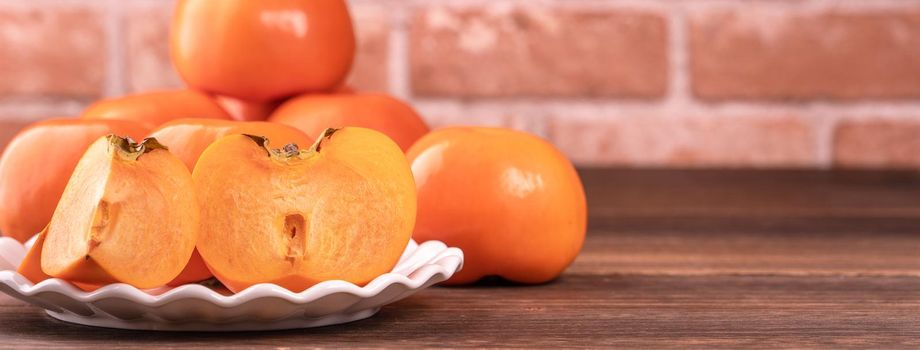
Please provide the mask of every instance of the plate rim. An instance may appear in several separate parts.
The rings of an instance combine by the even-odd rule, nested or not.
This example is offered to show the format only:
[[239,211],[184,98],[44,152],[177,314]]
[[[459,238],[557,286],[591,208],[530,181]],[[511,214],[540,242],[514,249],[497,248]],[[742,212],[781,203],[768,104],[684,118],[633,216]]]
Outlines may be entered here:
[[[406,249],[398,262],[391,271],[378,276],[363,286],[342,280],[329,280],[321,282],[301,292],[293,292],[276,284],[262,283],[251,286],[239,292],[228,295],[223,295],[215,290],[199,284],[188,284],[176,287],[159,287],[170,289],[154,295],[149,292],[160,288],[145,291],[124,283],[110,284],[91,292],[83,291],[65,280],[53,278],[34,284],[14,269],[0,269],[0,282],[11,288],[24,297],[33,297],[38,294],[52,292],[63,294],[80,303],[89,303],[110,298],[121,298],[149,307],[159,307],[177,300],[192,298],[204,300],[223,308],[232,308],[257,299],[269,297],[280,298],[294,304],[307,304],[332,294],[345,293],[364,299],[377,295],[393,284],[400,284],[413,291],[427,284],[439,274],[444,281],[463,268],[464,253],[460,248],[448,246],[442,242],[434,240],[419,244],[410,239]],[[9,237],[0,237],[0,256],[15,255],[19,252],[9,252],[10,247],[17,247],[25,251],[28,243],[23,244]],[[415,261],[404,274],[393,272],[405,268],[404,263],[412,263],[411,259],[418,252],[437,251],[434,255],[421,261]],[[22,261],[14,261],[15,267]]]

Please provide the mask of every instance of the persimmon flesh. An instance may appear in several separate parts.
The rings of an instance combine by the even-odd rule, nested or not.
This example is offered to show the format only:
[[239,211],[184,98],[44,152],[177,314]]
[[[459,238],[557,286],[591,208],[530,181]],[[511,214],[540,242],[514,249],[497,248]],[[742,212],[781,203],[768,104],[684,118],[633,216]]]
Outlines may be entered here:
[[[268,137],[279,147],[290,143],[299,144],[312,144],[312,139],[299,130],[286,125],[264,122],[243,122],[207,119],[180,119],[164,124],[150,135],[155,138],[162,144],[168,147],[172,153],[185,163],[189,170],[193,170],[202,152],[214,141],[224,136],[234,134],[250,134]],[[167,285],[174,286],[201,281],[213,277],[196,249],[184,271]]]
[[70,281],[101,285],[118,282],[126,283],[139,288],[151,288],[161,286],[174,279],[187,264],[195,247],[199,223],[199,211],[191,176],[185,165],[152,138],[139,144],[124,138],[110,135],[101,138],[92,144],[77,165],[47,228],[41,261],[41,270],[48,275]]
[[202,209],[202,224],[197,248],[214,274],[228,289],[237,292],[258,283],[274,283],[297,293],[321,281],[335,279],[364,284],[393,268],[410,238],[416,215],[416,197],[414,181],[404,154],[394,142],[379,132],[360,127],[325,131],[311,149],[301,150],[291,145],[282,150],[266,147],[266,139],[257,136],[229,135],[215,142],[202,154],[193,173]]
[[[37,235],[36,239],[17,269],[18,273],[25,277],[34,284],[37,284],[52,277],[44,273],[41,269],[41,258],[46,231],[44,230]],[[93,291],[103,287],[99,285],[87,284],[76,282],[70,282],[75,286],[85,291]]]

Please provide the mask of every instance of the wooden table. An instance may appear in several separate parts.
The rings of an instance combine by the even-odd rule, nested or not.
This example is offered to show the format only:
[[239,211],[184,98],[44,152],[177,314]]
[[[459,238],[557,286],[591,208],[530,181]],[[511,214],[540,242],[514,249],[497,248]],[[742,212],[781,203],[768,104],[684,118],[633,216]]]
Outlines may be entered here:
[[585,246],[576,263],[556,282],[538,286],[515,286],[499,283],[460,288],[434,288],[385,308],[371,319],[345,325],[297,331],[219,334],[186,334],[108,330],[69,325],[51,320],[40,309],[0,296],[0,342],[2,346],[113,348],[169,347],[294,347],[309,346],[406,347],[425,346],[476,347],[575,347],[640,346],[714,348],[761,347],[920,347],[920,172],[717,171],[598,170],[582,171],[589,200],[590,228]]

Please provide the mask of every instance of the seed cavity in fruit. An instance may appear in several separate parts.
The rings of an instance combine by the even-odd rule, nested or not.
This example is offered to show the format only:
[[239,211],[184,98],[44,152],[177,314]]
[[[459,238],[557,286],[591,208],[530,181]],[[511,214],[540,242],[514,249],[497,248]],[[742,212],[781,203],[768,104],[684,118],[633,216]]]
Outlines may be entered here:
[[306,220],[302,214],[296,213],[296,214],[285,215],[283,231],[284,237],[287,247],[287,252],[284,258],[292,264],[304,256],[307,235],[308,235]]
[[[99,201],[99,205],[96,207],[96,211],[93,215],[93,224],[89,230],[89,236],[87,240],[88,247],[88,251],[91,252],[102,243],[102,234],[111,223],[112,221],[112,206],[109,202],[102,200],[104,201]],[[89,257],[87,254],[87,260]]]

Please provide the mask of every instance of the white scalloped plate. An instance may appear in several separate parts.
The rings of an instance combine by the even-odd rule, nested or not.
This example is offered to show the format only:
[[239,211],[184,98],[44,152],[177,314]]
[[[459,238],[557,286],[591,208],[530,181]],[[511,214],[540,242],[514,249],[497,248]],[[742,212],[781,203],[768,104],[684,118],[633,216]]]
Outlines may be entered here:
[[27,242],[25,246],[10,238],[0,236],[0,291],[14,297],[45,309],[50,316],[63,321],[85,325],[111,328],[180,331],[232,331],[298,329],[345,323],[367,318],[375,314],[382,306],[398,301],[434,284],[447,279],[462,268],[463,254],[460,249],[447,246],[437,241],[429,241],[419,245],[411,240],[399,262],[391,272],[379,276],[362,288],[346,281],[336,280],[322,282],[300,293],[295,293],[273,284],[259,284],[235,294],[195,284],[171,288],[166,287],[150,290],[141,290],[126,284],[109,285],[92,292],[85,292],[60,279],[50,279],[34,285],[15,270],[33,241]]

